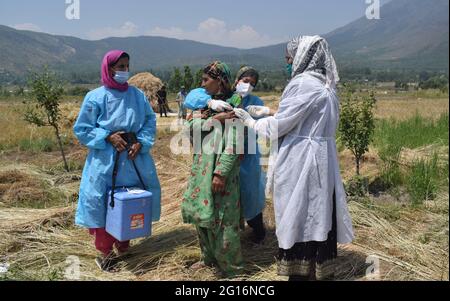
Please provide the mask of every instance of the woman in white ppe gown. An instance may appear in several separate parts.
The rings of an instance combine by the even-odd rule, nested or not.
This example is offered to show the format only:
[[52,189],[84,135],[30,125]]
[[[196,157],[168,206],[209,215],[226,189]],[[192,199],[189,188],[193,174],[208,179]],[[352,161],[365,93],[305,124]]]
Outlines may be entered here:
[[[256,130],[257,134],[267,136],[274,142],[276,151],[271,154],[267,187],[273,194],[277,230],[276,233],[279,245],[278,266],[278,275],[289,276],[291,280],[306,280],[314,277],[318,280],[330,279],[334,275],[337,252],[337,243],[351,243],[354,237],[343,184],[340,174],[335,137],[339,119],[339,101],[335,87],[339,79],[334,59],[325,40],[318,36],[301,36],[288,43],[286,57],[292,77],[282,96],[278,111],[275,115],[255,121],[245,110],[235,109],[236,115],[248,126]],[[268,110],[253,108],[252,112],[263,112]]]

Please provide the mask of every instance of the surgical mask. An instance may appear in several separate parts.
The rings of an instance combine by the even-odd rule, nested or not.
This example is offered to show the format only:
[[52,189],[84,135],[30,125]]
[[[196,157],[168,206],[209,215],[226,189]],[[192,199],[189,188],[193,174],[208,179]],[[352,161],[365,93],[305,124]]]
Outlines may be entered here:
[[288,76],[292,76],[293,68],[293,64],[287,64],[286,66],[286,70],[288,74]]
[[237,86],[236,87],[236,92],[243,97],[245,97],[247,96],[253,91],[254,87],[249,83],[239,82]]
[[114,79],[117,83],[121,84],[125,84],[128,80],[130,76],[130,73],[125,71],[116,71],[114,77]]

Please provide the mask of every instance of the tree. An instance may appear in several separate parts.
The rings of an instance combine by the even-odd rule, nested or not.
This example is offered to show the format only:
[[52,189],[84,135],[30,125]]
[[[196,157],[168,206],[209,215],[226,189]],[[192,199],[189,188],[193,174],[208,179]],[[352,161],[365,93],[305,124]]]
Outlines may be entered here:
[[170,87],[170,89],[172,92],[176,92],[180,90],[180,89],[183,84],[183,78],[179,69],[177,68],[175,68],[169,83]]
[[203,70],[204,69],[199,69],[196,74],[195,77],[195,81],[194,86],[195,88],[200,87],[201,87],[202,82]]
[[372,141],[375,128],[374,116],[373,111],[376,101],[373,91],[367,96],[358,96],[350,90],[346,89],[343,100],[341,100],[341,108],[339,129],[341,134],[341,138],[346,148],[348,148],[353,154],[355,158],[356,168],[356,175],[360,177],[360,167],[361,161],[365,153],[369,150],[369,146]]
[[184,69],[184,85],[186,89],[186,91],[190,91],[194,83],[194,79],[192,75],[191,70],[189,66],[185,66]]
[[64,92],[63,85],[54,73],[50,72],[46,67],[42,73],[31,73],[29,80],[29,85],[31,89],[31,94],[34,99],[34,107],[30,106],[25,113],[24,117],[26,121],[39,127],[50,126],[54,129],[64,163],[65,170],[69,171],[68,165],[65,156],[59,130],[60,111],[59,107],[60,103],[60,99]]
[[1,97],[5,97],[5,98],[10,96],[10,94],[8,90],[6,90],[8,89],[1,86],[0,87],[0,95]]
[[419,87],[422,89],[438,89],[444,92],[448,89],[448,79],[444,76],[435,76],[430,78],[425,81],[419,83]]
[[398,81],[395,81],[395,88],[398,89],[407,91],[409,87],[407,82],[405,82],[400,80],[396,80]]
[[25,91],[23,87],[21,85],[14,93],[15,96],[23,96],[25,95]]

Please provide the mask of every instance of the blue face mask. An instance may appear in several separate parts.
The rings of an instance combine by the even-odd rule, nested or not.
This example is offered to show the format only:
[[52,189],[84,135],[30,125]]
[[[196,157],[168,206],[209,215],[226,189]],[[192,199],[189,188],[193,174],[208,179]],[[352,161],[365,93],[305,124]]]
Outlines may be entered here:
[[289,76],[293,75],[292,74],[293,68],[293,64],[287,64],[286,66],[286,70]]
[[128,80],[130,76],[130,73],[125,71],[116,71],[115,74],[114,79],[117,83],[121,84],[125,84]]

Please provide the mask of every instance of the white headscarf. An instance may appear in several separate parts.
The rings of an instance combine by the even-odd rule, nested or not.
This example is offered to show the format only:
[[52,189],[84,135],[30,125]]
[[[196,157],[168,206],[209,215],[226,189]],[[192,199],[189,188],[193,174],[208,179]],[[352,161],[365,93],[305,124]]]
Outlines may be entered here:
[[299,36],[290,41],[287,46],[287,50],[289,55],[294,58],[292,73],[292,78],[299,74],[306,72],[314,72],[320,74],[325,77],[327,85],[330,87],[335,88],[339,81],[339,77],[335,61],[329,48],[327,41],[323,37],[317,36]]

